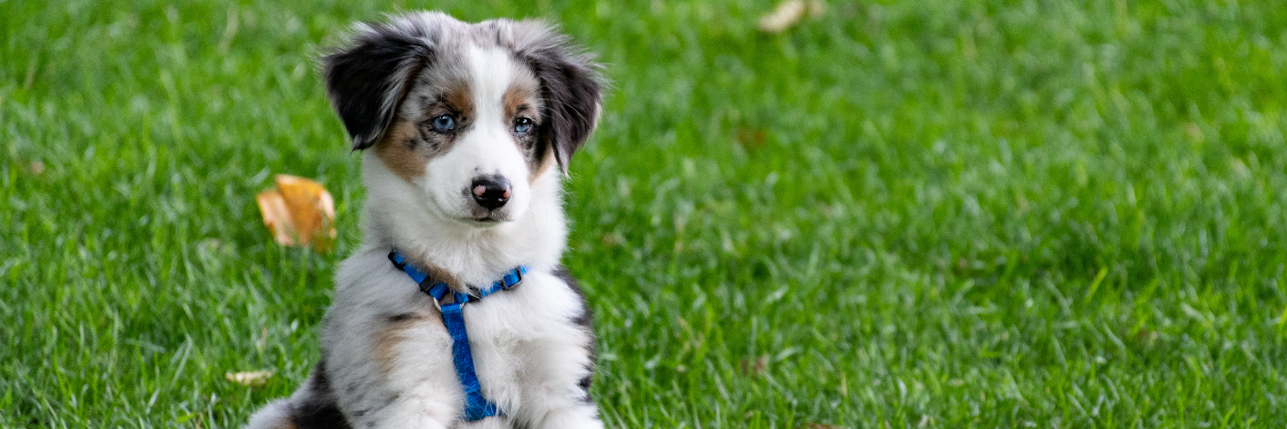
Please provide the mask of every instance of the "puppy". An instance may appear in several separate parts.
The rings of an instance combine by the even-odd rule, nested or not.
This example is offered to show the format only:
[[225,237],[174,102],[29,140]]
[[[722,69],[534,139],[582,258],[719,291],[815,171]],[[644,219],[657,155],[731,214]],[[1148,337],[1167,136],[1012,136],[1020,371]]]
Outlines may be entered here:
[[[324,320],[321,360],[308,380],[289,398],[270,403],[251,418],[248,428],[602,428],[597,409],[588,393],[594,361],[590,313],[576,284],[559,265],[568,232],[562,208],[561,182],[573,153],[593,134],[601,108],[601,67],[550,26],[540,22],[493,20],[470,25],[441,13],[425,12],[394,16],[386,24],[357,24],[349,44],[322,58],[329,97],[362,159],[362,175],[368,194],[364,209],[364,238],[360,249],[341,264],[336,276],[334,302]],[[468,338],[458,342],[447,326],[454,319],[463,325]],[[487,401],[488,415],[470,417],[478,398]],[[477,380],[473,394],[468,392],[470,372]]]

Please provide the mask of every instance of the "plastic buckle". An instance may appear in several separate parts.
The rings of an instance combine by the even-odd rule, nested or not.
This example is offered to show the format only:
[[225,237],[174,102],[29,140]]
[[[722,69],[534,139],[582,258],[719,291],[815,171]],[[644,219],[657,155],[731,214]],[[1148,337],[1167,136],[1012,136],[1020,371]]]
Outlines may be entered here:
[[513,275],[517,278],[513,284],[509,284],[502,279],[502,288],[505,290],[510,290],[516,287],[522,283],[523,279],[523,272],[524,270],[520,268],[513,271]]

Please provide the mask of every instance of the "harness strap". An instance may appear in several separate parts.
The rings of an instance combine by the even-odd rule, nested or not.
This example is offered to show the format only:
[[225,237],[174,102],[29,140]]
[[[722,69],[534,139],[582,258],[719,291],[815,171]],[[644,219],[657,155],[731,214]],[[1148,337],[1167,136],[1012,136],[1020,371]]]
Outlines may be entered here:
[[471,422],[499,414],[499,410],[496,404],[484,397],[476,373],[462,311],[463,304],[457,303],[442,305],[443,322],[453,340],[452,349],[453,359],[457,375],[464,389],[465,397],[464,419]]
[[[390,261],[417,283],[422,291],[432,297],[439,305],[445,326],[453,341],[452,348],[453,361],[456,373],[465,393],[465,405],[462,418],[470,422],[502,414],[497,405],[483,396],[476,372],[462,310],[466,303],[479,300],[501,290],[509,290],[521,283],[523,274],[527,274],[527,268],[521,265],[507,272],[489,287],[477,289],[477,295],[453,291],[445,282],[436,281],[406,262],[405,258],[395,249],[388,254]],[[452,294],[454,302],[446,304],[441,303],[448,293]]]

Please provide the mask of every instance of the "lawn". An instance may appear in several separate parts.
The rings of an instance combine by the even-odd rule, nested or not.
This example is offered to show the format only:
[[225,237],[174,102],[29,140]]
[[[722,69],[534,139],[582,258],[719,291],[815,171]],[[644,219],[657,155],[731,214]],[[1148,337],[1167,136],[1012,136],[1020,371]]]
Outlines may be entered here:
[[[318,323],[328,305],[334,267],[359,241],[360,166],[326,100],[314,60],[354,20],[378,20],[385,11],[437,8],[471,21],[495,17],[549,17],[600,56],[613,83],[596,137],[572,164],[567,207],[574,226],[565,263],[586,287],[600,337],[594,395],[609,426],[622,428],[1189,427],[1285,427],[1287,418],[1287,8],[1279,1],[830,0],[826,12],[776,36],[756,30],[756,19],[774,6],[768,1],[314,2],[0,1],[0,427],[237,427],[265,401],[291,393],[318,358]],[[278,172],[310,177],[327,185],[337,201],[340,241],[330,255],[274,245],[253,200]],[[251,388],[224,379],[229,371],[274,370],[266,386]]]

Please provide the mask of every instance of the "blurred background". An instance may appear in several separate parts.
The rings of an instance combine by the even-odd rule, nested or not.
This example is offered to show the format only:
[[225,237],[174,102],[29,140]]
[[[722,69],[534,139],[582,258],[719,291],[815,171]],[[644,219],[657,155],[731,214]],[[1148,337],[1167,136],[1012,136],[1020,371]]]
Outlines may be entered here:
[[[596,136],[571,164],[566,206],[574,226],[565,263],[580,280],[597,315],[599,366],[593,393],[611,427],[779,428],[902,427],[1281,427],[1287,420],[1287,210],[1287,113],[1287,7],[1280,1],[965,0],[801,2],[794,19],[773,21],[773,1],[610,1],[133,2],[0,0],[0,427],[236,427],[267,400],[291,393],[318,358],[317,325],[328,304],[334,266],[359,243],[360,165],[325,97],[314,60],[356,20],[380,20],[386,12],[437,8],[470,22],[495,17],[551,19],[602,60],[613,83]],[[261,220],[254,196],[282,172],[320,181],[335,197],[339,237],[330,253],[276,245]],[[253,383],[231,375],[268,370]]]

